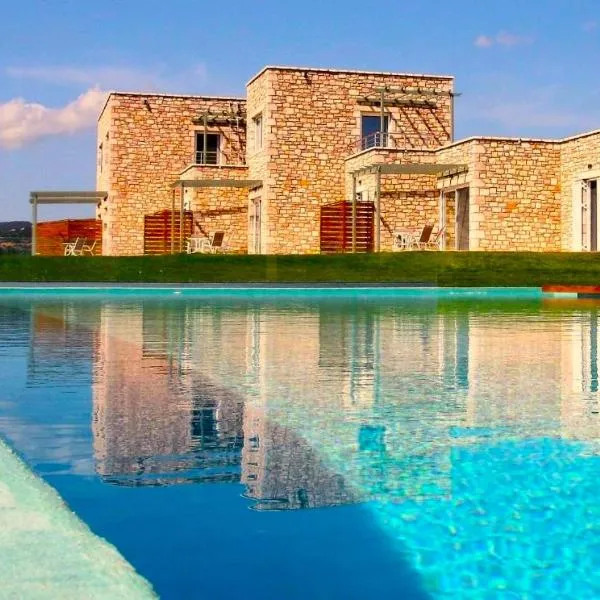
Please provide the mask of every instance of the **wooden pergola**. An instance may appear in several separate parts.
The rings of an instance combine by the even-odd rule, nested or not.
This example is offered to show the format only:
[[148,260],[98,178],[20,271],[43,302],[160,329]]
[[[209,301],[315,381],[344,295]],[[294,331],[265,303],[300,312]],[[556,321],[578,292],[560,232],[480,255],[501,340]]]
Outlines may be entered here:
[[185,190],[189,188],[238,188],[253,189],[262,186],[262,180],[257,180],[226,178],[218,179],[180,179],[174,182],[171,186],[172,190],[171,221],[171,253],[175,253],[175,225],[174,216],[176,212],[176,196],[177,190],[180,190],[180,199],[179,210],[180,214],[179,225],[179,247],[181,252],[183,248],[184,224],[183,226],[185,209],[184,202]]
[[36,233],[38,217],[38,205],[57,204],[93,204],[97,206],[108,196],[108,193],[103,191],[32,191],[30,194],[30,203],[32,206],[32,236],[31,251],[32,255],[36,254],[36,250],[37,235]]
[[[381,230],[381,176],[385,174],[428,175],[436,175],[440,177],[448,177],[468,171],[468,166],[464,164],[436,163],[379,163],[361,167],[351,172],[352,178],[352,251],[356,252],[356,197],[357,177],[366,174],[376,174],[375,211],[376,215],[375,222],[375,251],[380,252]],[[444,199],[443,191],[440,195],[440,203]]]

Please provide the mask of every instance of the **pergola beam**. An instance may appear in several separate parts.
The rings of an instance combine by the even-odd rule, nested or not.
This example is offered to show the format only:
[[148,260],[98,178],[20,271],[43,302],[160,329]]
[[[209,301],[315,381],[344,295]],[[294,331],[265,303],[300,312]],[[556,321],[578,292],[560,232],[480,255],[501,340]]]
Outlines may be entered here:
[[424,88],[412,86],[395,87],[385,86],[379,86],[372,89],[377,92],[383,92],[387,94],[398,94],[430,96],[447,96],[452,95],[453,92],[435,88]]
[[382,100],[381,98],[369,97],[360,97],[357,102],[360,105],[376,106],[395,107],[418,107],[435,108],[438,106],[436,102],[432,100],[420,99],[396,99]]
[[262,186],[262,180],[230,179],[204,179],[200,180],[192,179],[188,179],[184,180],[177,180],[170,186],[173,188],[217,188],[221,187],[240,188],[252,189]]
[[43,204],[92,204],[97,205],[108,196],[108,193],[103,191],[31,191],[29,201],[32,206],[32,229],[31,252],[34,257],[37,251],[37,235],[38,205]]
[[371,173],[372,174],[380,173],[385,175],[388,174],[429,175],[436,175],[439,177],[446,177],[466,172],[468,171],[468,166],[464,164],[428,163],[380,163],[361,167],[351,172],[351,174],[359,175]]

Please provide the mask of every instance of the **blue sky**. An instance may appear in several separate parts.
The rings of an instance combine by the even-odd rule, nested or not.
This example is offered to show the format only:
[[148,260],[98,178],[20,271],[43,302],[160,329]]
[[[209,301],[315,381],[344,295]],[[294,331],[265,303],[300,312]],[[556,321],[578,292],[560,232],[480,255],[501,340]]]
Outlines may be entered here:
[[[93,189],[95,174],[95,118],[104,92],[112,89],[243,95],[245,82],[266,64],[277,64],[450,74],[456,75],[457,90],[465,94],[457,101],[457,138],[472,135],[562,136],[600,127],[600,82],[597,75],[600,58],[600,18],[597,0],[450,0],[381,0],[371,5],[352,0],[342,2],[269,0],[213,2],[186,0],[104,0],[100,3],[83,0],[31,0],[5,3],[0,28],[0,220],[29,218],[28,193],[31,189]],[[40,217],[90,214],[90,208],[47,208]]]

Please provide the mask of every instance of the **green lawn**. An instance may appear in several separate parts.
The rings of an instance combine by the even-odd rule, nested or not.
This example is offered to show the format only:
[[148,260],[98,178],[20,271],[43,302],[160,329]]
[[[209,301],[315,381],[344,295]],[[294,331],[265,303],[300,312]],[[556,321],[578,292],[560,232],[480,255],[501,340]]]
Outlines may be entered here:
[[48,257],[6,256],[0,257],[0,282],[90,282],[209,283],[224,282],[307,283],[311,282],[374,283],[428,283],[443,286],[537,286],[545,284],[600,284],[600,256],[588,253],[500,253],[409,252],[361,255],[295,256],[188,255],[149,257]]

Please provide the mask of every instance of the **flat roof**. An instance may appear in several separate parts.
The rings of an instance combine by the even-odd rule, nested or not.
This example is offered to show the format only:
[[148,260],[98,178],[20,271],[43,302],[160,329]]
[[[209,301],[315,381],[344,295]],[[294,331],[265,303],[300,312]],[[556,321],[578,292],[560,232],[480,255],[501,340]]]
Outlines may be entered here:
[[246,103],[246,97],[231,96],[209,95],[204,94],[200,95],[192,94],[163,93],[155,92],[145,92],[109,91],[107,95],[106,100],[99,114],[98,119],[99,120],[104,112],[109,101],[112,96],[125,96],[148,97],[177,98],[201,100],[214,100],[236,102],[242,102]]
[[288,66],[280,65],[267,65],[262,69],[248,81],[247,85],[249,85],[255,80],[268,70],[298,71],[307,72],[342,74],[356,74],[381,76],[412,77],[416,78],[433,79],[447,80],[451,81],[455,79],[455,76],[397,72],[377,71],[350,69],[327,68],[311,67]]

